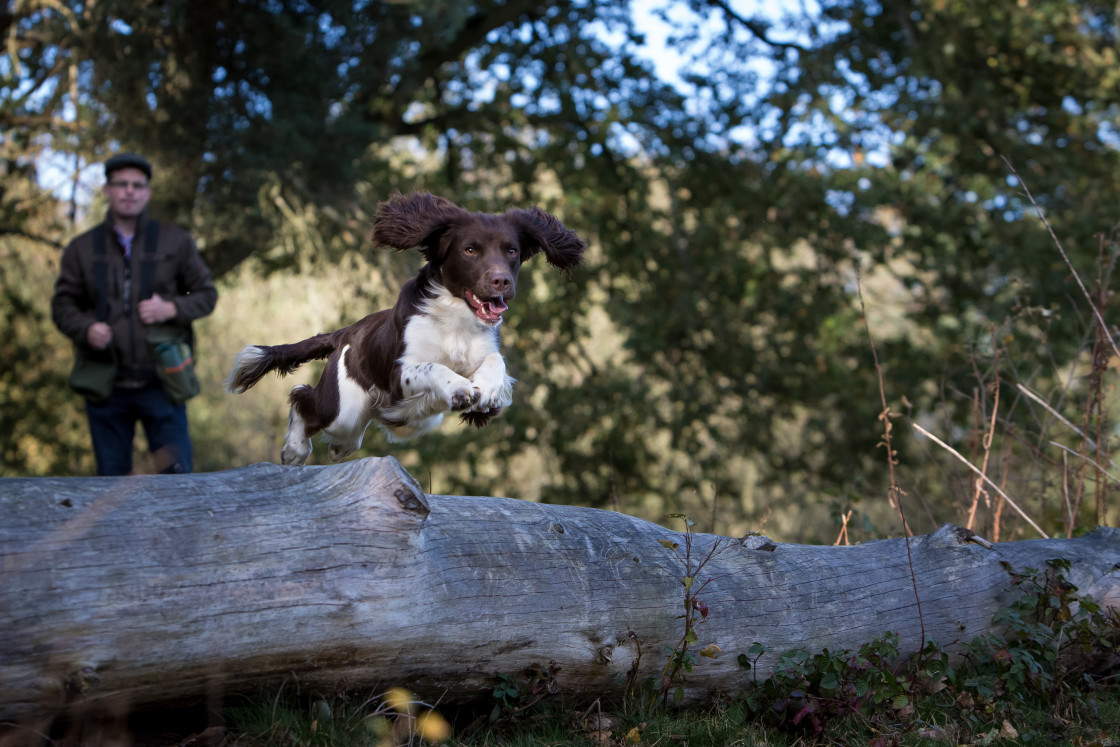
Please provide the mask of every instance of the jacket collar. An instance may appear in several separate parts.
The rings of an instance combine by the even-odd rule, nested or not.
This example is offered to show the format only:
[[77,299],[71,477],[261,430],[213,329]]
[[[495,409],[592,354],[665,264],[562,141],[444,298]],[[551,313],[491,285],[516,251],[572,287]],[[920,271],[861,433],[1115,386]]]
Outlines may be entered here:
[[[142,235],[146,230],[149,219],[146,207],[137,217],[136,231],[136,235]],[[111,214],[107,211],[102,225],[112,234],[115,234],[115,228]]]
[[[133,238],[133,248],[135,248],[137,240],[146,235],[149,219],[146,208],[137,216],[136,228]],[[123,247],[117,237],[117,232],[111,214],[107,211],[101,228],[106,232],[107,237],[111,239],[123,252]]]

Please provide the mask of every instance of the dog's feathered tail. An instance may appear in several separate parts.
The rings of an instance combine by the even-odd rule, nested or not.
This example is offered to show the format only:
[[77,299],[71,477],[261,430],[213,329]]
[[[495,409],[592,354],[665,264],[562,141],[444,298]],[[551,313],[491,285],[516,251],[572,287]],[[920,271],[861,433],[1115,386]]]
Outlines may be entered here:
[[225,383],[228,390],[233,393],[243,393],[254,385],[269,372],[275,371],[282,376],[292,373],[304,363],[328,357],[336,348],[338,332],[320,334],[297,343],[272,346],[249,345],[236,355],[234,367]]

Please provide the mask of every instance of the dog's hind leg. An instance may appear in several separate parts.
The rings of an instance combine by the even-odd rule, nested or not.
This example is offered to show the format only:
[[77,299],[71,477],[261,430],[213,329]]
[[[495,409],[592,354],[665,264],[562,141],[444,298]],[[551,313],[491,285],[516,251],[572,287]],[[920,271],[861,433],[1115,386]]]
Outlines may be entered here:
[[368,420],[365,425],[358,431],[356,435],[351,435],[347,438],[335,440],[333,434],[324,432],[330,443],[328,449],[328,457],[333,462],[338,462],[358,450],[361,446],[365,432],[369,425]]
[[[281,463],[285,465],[303,465],[311,454],[312,448],[311,441],[306,431],[306,425],[294,403],[290,408],[284,448],[281,453]],[[307,385],[300,385],[294,389],[299,389]]]
[[429,432],[439,426],[445,417],[443,412],[425,417],[406,421],[388,423],[384,422],[378,423],[389,443],[399,443],[413,440]]

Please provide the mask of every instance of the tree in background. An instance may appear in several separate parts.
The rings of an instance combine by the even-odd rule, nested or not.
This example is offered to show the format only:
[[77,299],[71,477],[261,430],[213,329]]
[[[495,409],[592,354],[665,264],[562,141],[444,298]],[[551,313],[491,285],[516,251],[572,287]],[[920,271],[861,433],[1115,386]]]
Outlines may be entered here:
[[[885,488],[876,378],[855,288],[862,282],[886,371],[894,409],[949,431],[975,432],[976,411],[990,412],[997,381],[1013,403],[1014,384],[1030,381],[1058,402],[1093,324],[1050,237],[1027,206],[1003,159],[1023,174],[1078,268],[1092,275],[1101,243],[1093,237],[1116,223],[1120,99],[1115,10],[1101,3],[826,2],[811,15],[770,19],[718,0],[662,4],[674,30],[667,48],[683,57],[678,81],[665,82],[643,58],[629,3],[441,2],[165,2],[142,10],[123,2],[41,4],[10,4],[0,22],[10,41],[0,98],[7,173],[33,180],[37,155],[48,146],[59,163],[98,162],[119,143],[148,154],[164,176],[154,211],[191,226],[213,268],[243,282],[238,265],[250,258],[254,271],[323,273],[340,264],[352,269],[345,284],[363,308],[385,306],[413,260],[374,253],[360,245],[375,202],[395,189],[428,188],[478,210],[538,201],[594,242],[588,265],[571,283],[529,274],[504,334],[512,369],[520,380],[515,406],[483,433],[447,431],[394,453],[443,491],[515,495],[550,501],[619,506],[656,517],[668,510],[709,511],[713,500],[731,529],[757,525],[769,504],[802,507],[773,520],[787,533],[808,524],[804,508],[833,499],[833,514]],[[943,459],[904,439],[901,453],[931,521],[958,519],[947,501],[967,502],[971,480],[949,477]],[[62,241],[74,226],[33,227],[7,192],[0,201],[5,231]],[[7,474],[68,471],[73,456],[33,461],[15,451],[2,462]],[[996,412],[1011,434],[1037,427],[1044,414],[1020,401]],[[210,470],[239,463],[236,434],[214,426]],[[42,444],[57,440],[7,399],[1,416]],[[1032,468],[1020,485],[1041,496],[1051,473]],[[42,341],[18,333],[15,345],[28,350]],[[63,363],[36,363],[60,381]],[[338,327],[356,317],[353,306],[339,310]],[[65,393],[43,399],[63,411]],[[1088,393],[1074,386],[1071,407]]]

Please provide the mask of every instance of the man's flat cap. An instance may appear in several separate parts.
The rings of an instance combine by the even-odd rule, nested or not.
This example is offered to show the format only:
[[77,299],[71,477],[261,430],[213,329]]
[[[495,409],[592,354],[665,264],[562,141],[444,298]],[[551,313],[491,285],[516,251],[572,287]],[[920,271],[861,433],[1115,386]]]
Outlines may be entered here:
[[105,162],[105,172],[106,178],[109,178],[113,172],[123,168],[135,168],[144,172],[148,179],[151,179],[152,169],[148,161],[139,155],[134,153],[122,153],[112,157]]

